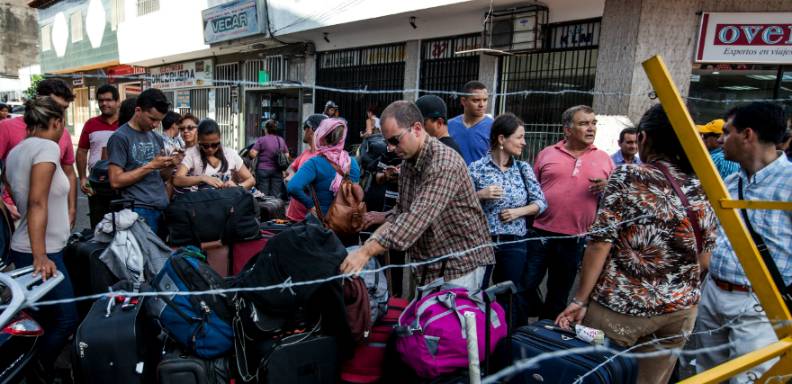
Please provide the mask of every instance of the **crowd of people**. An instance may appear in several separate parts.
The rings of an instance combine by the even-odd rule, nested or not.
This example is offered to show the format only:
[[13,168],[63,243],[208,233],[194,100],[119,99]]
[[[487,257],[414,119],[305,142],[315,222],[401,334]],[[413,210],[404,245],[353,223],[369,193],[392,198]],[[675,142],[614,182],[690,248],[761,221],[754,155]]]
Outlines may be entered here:
[[[110,210],[110,201],[122,196],[153,231],[165,237],[162,214],[174,196],[203,188],[244,188],[289,201],[285,216],[296,223],[309,214],[327,213],[343,180],[362,184],[368,209],[363,221],[370,235],[340,266],[340,273],[359,273],[371,258],[389,251],[391,263],[420,262],[446,255],[458,255],[418,269],[419,285],[441,277],[447,283],[477,291],[491,282],[513,281],[519,289],[512,303],[505,301],[516,328],[536,318],[551,319],[563,328],[579,323],[604,331],[607,337],[623,348],[661,337],[663,341],[641,350],[682,347],[687,341],[683,335],[695,330],[720,329],[696,336],[695,344],[711,346],[731,342],[730,348],[696,355],[696,369],[704,370],[776,340],[770,323],[742,329],[747,322],[766,319],[735,254],[661,105],[651,106],[636,126],[620,132],[617,152],[611,155],[594,146],[598,120],[591,106],[571,106],[560,116],[564,139],[543,149],[531,162],[521,159],[526,145],[525,123],[512,113],[490,116],[488,87],[476,80],[465,84],[460,100],[464,113],[449,119],[445,102],[435,94],[389,104],[378,117],[375,109],[368,110],[365,127],[358,127],[364,140],[356,157],[347,152],[346,140],[351,130],[334,101],[327,102],[324,113],[308,116],[303,125],[304,152],[292,159],[277,122],[270,119],[245,158],[222,145],[221,131],[216,121],[175,113],[163,92],[153,88],[120,102],[117,89],[109,84],[96,89],[100,115],[86,121],[75,154],[65,124],[65,110],[74,97],[66,83],[51,78],[38,83],[37,97],[27,102],[24,117],[0,121],[0,157],[4,162],[4,205],[19,222],[12,239],[10,259],[17,266],[31,265],[46,279],[57,270],[65,274],[63,251],[75,222],[77,187],[88,196],[92,227]],[[792,201],[792,165],[784,151],[789,142],[788,120],[780,106],[757,101],[728,111],[723,118],[697,127],[733,199]],[[789,242],[792,237],[792,215],[787,211],[749,210],[748,217],[769,250],[787,284],[792,283],[792,267]],[[41,342],[43,369],[50,369],[58,351],[78,324],[74,302],[43,307],[51,324]],[[666,383],[677,358],[671,354],[639,360],[639,383]],[[105,171],[111,193],[98,193],[91,175]],[[68,275],[48,298],[72,297]],[[393,273],[394,292],[408,295],[399,273]],[[767,368],[767,364],[735,378],[738,382]],[[546,279],[546,295],[539,288]]]

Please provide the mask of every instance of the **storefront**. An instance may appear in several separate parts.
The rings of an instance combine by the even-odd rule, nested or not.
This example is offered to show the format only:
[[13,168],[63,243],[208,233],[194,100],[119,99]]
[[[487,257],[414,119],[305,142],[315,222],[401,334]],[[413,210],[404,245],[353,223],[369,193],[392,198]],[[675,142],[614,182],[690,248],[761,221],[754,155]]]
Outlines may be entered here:
[[148,87],[161,89],[165,94],[175,110],[181,114],[191,113],[199,118],[215,118],[214,92],[212,88],[214,77],[214,65],[211,59],[204,59],[200,60],[178,63],[149,68]]
[[[694,56],[693,72],[690,79],[689,104],[694,121],[702,123],[721,117],[730,108],[740,102],[736,100],[760,99],[786,99],[780,103],[792,108],[792,13],[714,13],[706,12],[702,14],[697,46]],[[715,102],[713,101],[734,100],[734,102]]]

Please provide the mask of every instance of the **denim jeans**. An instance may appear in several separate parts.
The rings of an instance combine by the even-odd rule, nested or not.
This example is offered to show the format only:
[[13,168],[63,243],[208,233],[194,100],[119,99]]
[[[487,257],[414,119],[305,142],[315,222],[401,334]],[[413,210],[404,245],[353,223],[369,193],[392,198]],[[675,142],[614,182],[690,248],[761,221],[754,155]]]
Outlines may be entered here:
[[[524,286],[528,302],[528,317],[537,316],[543,319],[554,319],[567,307],[570,291],[573,285],[582,259],[585,243],[585,239],[580,237],[573,238],[532,240],[527,241],[527,258],[526,273],[524,277]],[[553,233],[533,228],[529,233],[529,237],[565,236],[563,234]],[[547,293],[543,303],[540,297],[539,287],[546,272],[548,276],[547,283]]]
[[154,209],[136,207],[132,209],[141,217],[143,218],[152,231],[154,233],[159,235],[159,231],[160,225],[162,218],[162,211]]
[[283,181],[282,172],[275,170],[258,169],[256,172],[256,189],[267,195],[279,198],[283,198]]
[[[494,247],[496,262],[493,274],[493,282],[496,284],[505,281],[512,281],[517,289],[517,293],[509,301],[509,297],[505,295],[498,297],[498,301],[503,307],[505,311],[511,310],[512,322],[512,327],[518,327],[527,324],[527,318],[526,314],[528,302],[526,293],[523,287],[527,261],[527,245],[526,242],[504,244]],[[493,242],[504,242],[503,238],[498,239],[493,235]],[[509,238],[507,241],[516,241],[522,239],[522,237]]]
[[[46,372],[51,372],[55,361],[70,337],[76,329],[79,321],[76,304],[74,302],[54,305],[42,306],[37,310],[28,313],[43,327],[45,333],[38,339],[38,358]],[[63,260],[63,251],[47,255],[54,262],[58,271],[64,275],[64,279],[43,297],[41,301],[68,299],[74,297],[72,284]],[[17,252],[11,249],[9,256],[16,269],[33,265],[33,254]]]

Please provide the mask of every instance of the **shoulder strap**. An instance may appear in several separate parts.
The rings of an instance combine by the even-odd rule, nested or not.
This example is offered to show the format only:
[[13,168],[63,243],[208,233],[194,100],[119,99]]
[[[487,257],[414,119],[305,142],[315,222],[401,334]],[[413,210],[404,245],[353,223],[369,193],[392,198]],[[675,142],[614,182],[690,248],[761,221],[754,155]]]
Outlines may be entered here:
[[658,162],[654,162],[653,165],[662,172],[669,183],[682,203],[693,228],[696,241],[697,252],[701,253],[703,249],[703,238],[698,217],[692,208],[686,196],[683,192],[678,182],[671,174],[666,166]]
[[[754,229],[749,219],[746,209],[740,209],[742,218],[766,266],[771,276],[782,295],[786,303],[788,308],[792,308],[792,284],[788,287],[785,283],[782,276],[763,239]],[[743,179],[738,175],[738,194],[739,200],[744,200],[743,185]]]
[[343,171],[339,166],[322,154],[318,155],[320,156],[326,160],[333,168],[342,178],[347,178],[349,175],[343,172]]
[[310,192],[312,196],[316,210],[316,214],[321,223],[324,225],[324,215],[321,209],[321,206],[317,195],[315,189],[313,185],[309,185]]

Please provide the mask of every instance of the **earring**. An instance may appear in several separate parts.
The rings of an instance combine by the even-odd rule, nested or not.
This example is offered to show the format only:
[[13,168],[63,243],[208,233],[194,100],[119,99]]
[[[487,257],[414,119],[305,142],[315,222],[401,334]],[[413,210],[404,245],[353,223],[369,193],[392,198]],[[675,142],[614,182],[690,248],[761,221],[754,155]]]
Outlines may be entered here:
[[500,145],[499,149],[502,150],[504,149],[503,145]]

